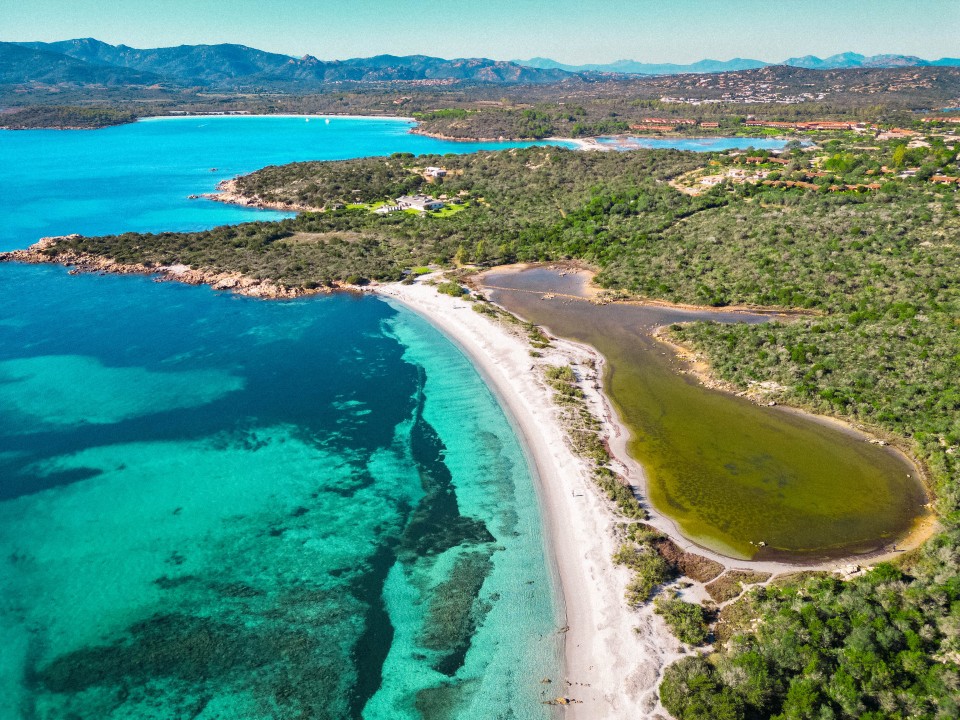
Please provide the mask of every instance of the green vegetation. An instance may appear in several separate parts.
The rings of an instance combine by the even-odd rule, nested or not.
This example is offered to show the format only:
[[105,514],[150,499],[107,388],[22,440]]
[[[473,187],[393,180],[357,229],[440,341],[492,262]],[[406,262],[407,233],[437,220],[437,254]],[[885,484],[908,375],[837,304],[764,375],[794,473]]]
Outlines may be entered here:
[[446,281],[437,285],[437,291],[442,294],[448,295],[452,297],[462,297],[470,292],[455,281]]
[[594,481],[601,490],[607,495],[608,499],[615,503],[618,509],[624,516],[632,519],[641,520],[647,519],[648,514],[636,496],[632,488],[626,483],[622,477],[607,467],[601,466],[594,469]]
[[[748,606],[743,618],[762,617],[757,629],[735,636],[714,663],[691,657],[669,668],[660,691],[664,706],[677,718],[729,717],[734,718],[869,718],[875,720],[897,718],[947,719],[957,717],[960,707],[960,671],[955,660],[960,649],[960,585],[955,577],[942,576],[934,586],[926,585],[888,565],[880,565],[866,575],[846,583],[830,578],[813,578],[794,584],[758,589],[739,602]],[[955,564],[957,551],[949,548]],[[947,546],[936,542],[941,553]]]
[[626,541],[612,558],[616,564],[625,566],[634,572],[634,577],[628,585],[626,591],[626,598],[629,604],[634,606],[641,605],[647,602],[656,588],[671,579],[671,569],[668,563],[648,544],[638,545]]
[[11,129],[51,128],[64,129],[93,129],[128,123],[136,121],[136,115],[132,111],[110,107],[43,106],[42,106],[33,106],[0,115],[0,127]]
[[700,645],[706,640],[709,634],[705,611],[700,605],[686,602],[675,596],[659,595],[654,602],[655,612],[663,617],[671,631],[681,642],[691,645]]
[[[607,466],[611,458],[607,447],[600,433],[602,426],[600,422],[586,406],[583,392],[578,385],[576,374],[570,366],[548,366],[544,373],[547,384],[555,390],[554,401],[564,409],[564,424],[574,450],[578,455],[591,461],[593,465],[593,480],[624,517],[641,520],[647,518],[648,514],[625,479]],[[535,347],[543,347],[543,343],[537,340],[532,332],[541,333],[536,326],[526,325],[531,332],[531,344]]]
[[714,667],[699,655],[684,658],[666,669],[660,689],[660,698],[664,706],[674,717],[689,720],[745,720],[742,704],[730,688],[722,684]]

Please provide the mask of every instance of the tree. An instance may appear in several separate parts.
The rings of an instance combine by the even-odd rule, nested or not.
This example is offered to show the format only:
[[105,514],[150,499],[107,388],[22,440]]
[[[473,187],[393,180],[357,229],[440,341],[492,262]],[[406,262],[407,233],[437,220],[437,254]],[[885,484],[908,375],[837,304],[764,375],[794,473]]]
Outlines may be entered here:
[[678,720],[742,720],[744,716],[743,704],[730,688],[722,685],[718,680],[713,666],[700,656],[685,658],[667,668],[659,692],[661,701],[666,709]]

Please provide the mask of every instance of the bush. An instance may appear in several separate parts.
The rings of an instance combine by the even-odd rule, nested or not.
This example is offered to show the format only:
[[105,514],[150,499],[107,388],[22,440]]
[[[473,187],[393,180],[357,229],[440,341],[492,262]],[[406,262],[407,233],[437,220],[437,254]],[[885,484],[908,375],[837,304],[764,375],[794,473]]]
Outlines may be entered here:
[[671,575],[669,565],[657,552],[647,545],[639,546],[632,543],[624,543],[613,557],[614,562],[619,565],[625,565],[635,572],[634,577],[627,587],[626,596],[628,603],[635,606],[646,603],[649,599],[655,588],[670,579]]
[[667,668],[659,690],[660,698],[665,709],[678,720],[742,720],[744,716],[743,704],[730,688],[724,686],[720,683],[715,668],[701,657],[696,656],[685,658]]
[[442,294],[448,295],[454,297],[461,297],[469,292],[466,288],[464,288],[456,282],[452,281],[447,281],[439,284],[437,287],[437,291]]
[[671,631],[680,641],[690,645],[700,645],[707,639],[709,632],[704,609],[699,605],[686,602],[676,597],[667,597],[661,596],[654,601],[655,612],[663,617]]

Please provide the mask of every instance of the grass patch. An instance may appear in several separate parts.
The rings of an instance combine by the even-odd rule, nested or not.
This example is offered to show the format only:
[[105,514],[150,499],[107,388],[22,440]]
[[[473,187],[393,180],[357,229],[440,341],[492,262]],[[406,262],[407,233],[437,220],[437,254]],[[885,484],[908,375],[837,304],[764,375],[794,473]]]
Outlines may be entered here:
[[468,203],[464,203],[462,204],[447,204],[442,209],[428,213],[429,217],[440,218],[444,218],[453,216],[463,211],[468,207]]

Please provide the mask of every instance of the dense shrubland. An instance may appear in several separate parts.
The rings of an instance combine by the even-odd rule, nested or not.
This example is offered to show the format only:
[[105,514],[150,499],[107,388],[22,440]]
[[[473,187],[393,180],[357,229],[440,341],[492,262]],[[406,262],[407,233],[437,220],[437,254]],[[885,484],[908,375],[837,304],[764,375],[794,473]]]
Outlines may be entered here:
[[134,122],[138,116],[132,111],[123,108],[103,106],[99,107],[59,106],[33,106],[16,110],[0,115],[0,127],[11,129],[56,128],[60,129],[67,128],[94,129]]

